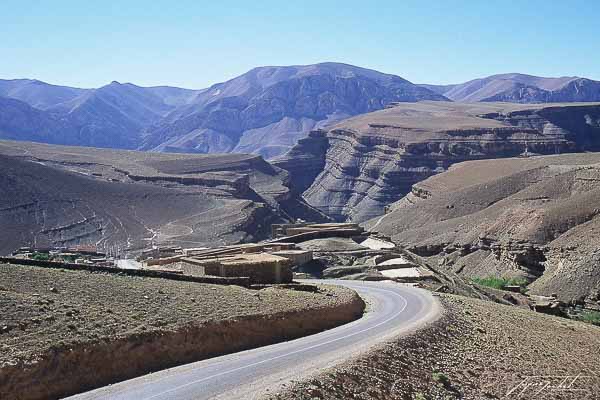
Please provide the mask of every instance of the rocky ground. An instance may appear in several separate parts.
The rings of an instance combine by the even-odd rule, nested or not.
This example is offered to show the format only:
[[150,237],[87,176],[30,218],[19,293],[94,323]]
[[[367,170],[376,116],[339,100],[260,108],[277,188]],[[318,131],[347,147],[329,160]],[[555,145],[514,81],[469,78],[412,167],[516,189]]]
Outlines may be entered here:
[[190,326],[229,320],[287,312],[326,309],[347,300],[352,292],[342,289],[324,287],[317,293],[271,288],[260,290],[251,290],[240,287],[203,284],[175,281],[159,278],[148,278],[120,275],[0,264],[0,367],[34,361],[41,355],[50,351],[73,347],[79,344],[94,344],[152,332],[166,333]]
[[556,317],[538,314],[522,309],[451,295],[442,295],[441,300],[445,308],[444,316],[429,327],[410,336],[397,339],[371,351],[363,356],[320,374],[307,381],[295,383],[269,398],[278,400],[305,399],[540,399],[600,399],[600,363],[597,358],[600,353],[600,328]]

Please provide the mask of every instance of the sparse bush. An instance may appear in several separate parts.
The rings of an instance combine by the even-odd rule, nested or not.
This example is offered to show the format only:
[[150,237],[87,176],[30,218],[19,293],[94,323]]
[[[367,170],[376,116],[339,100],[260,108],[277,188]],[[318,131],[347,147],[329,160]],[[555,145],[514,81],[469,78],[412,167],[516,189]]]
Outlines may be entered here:
[[432,379],[436,382],[441,384],[445,387],[447,387],[450,385],[450,381],[447,375],[444,374],[440,372],[434,372],[432,375]]
[[596,311],[585,311],[578,317],[581,321],[595,325],[600,326],[600,312]]
[[501,290],[508,286],[521,286],[522,290],[524,289],[528,282],[523,278],[502,278],[491,276],[484,278],[472,278],[472,281],[477,284],[488,287]]
[[76,258],[73,256],[67,255],[69,256],[62,256],[63,261],[67,263],[74,263]]
[[34,260],[41,261],[49,261],[50,259],[50,254],[35,252],[31,254],[30,258]]

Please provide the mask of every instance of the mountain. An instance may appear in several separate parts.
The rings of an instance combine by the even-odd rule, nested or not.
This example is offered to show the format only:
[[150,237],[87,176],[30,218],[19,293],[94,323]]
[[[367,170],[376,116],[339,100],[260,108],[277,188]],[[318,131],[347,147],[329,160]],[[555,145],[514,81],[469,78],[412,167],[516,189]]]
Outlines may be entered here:
[[336,63],[323,63],[314,65],[256,68],[232,80],[214,85],[201,93],[188,105],[177,109],[164,119],[158,126],[147,131],[141,149],[159,151],[182,151],[206,153],[215,152],[252,152],[270,158],[283,154],[311,130],[347,117],[384,108],[389,103],[401,101],[446,100],[443,96],[415,85],[400,77],[349,65]]
[[527,280],[529,293],[549,296],[555,293],[563,302],[582,301],[597,307],[600,298],[600,246],[596,239],[600,228],[600,153],[582,153],[495,160],[471,161],[457,164],[445,172],[413,185],[412,190],[406,197],[389,207],[388,213],[367,223],[370,229],[391,236],[396,243],[422,256],[431,258],[432,264],[469,278],[496,276],[508,278],[523,278]]
[[440,94],[454,101],[463,102],[507,102],[530,103],[565,102],[585,102],[600,101],[600,82],[585,78],[571,77],[547,78],[515,73],[510,73],[490,76],[485,78],[472,80],[462,84],[450,85],[421,85],[421,86]]
[[458,85],[416,85],[398,76],[340,63],[322,63],[311,65],[259,67],[228,81],[200,90],[192,90],[166,86],[142,87],[129,83],[113,82],[100,88],[84,89],[53,85],[30,79],[0,80],[0,138],[37,141],[58,144],[145,150],[158,152],[221,153],[233,152],[259,154],[268,159],[280,158],[313,129],[324,129],[350,117],[383,109],[395,103],[427,101],[488,102],[540,103],[600,101],[600,82],[578,77],[544,78],[520,74],[496,75]]
[[37,109],[44,110],[58,104],[72,100],[88,91],[89,90],[83,89],[53,85],[37,80],[26,79],[4,80],[0,79],[0,97],[10,98],[22,101]]
[[[217,84],[205,90],[191,90],[172,87],[141,87],[128,83],[115,82],[97,89],[81,89],[52,85],[34,80],[0,80],[0,98],[13,100],[0,102],[0,138],[41,141],[49,143],[172,152],[210,153],[225,152],[255,153],[270,158],[283,154],[312,129],[358,114],[381,109],[390,103],[400,101],[447,100],[443,96],[415,85],[397,76],[349,65],[333,63],[324,63],[315,65],[256,68],[227,82]],[[32,114],[31,122],[24,122],[23,115]]]
[[115,82],[97,89],[80,89],[51,85],[38,81],[24,80],[0,81],[0,138],[43,142],[57,144],[133,149],[138,146],[143,129],[159,121],[176,108],[190,102],[196,95],[198,91],[169,87],[152,87],[146,88],[127,83],[123,84]]
[[388,205],[398,200],[411,191],[412,185],[431,176],[445,171],[453,164],[464,161],[491,158],[515,157],[520,155],[547,154],[587,151],[600,151],[600,103],[570,103],[554,104],[466,103],[424,101],[417,103],[398,103],[393,107],[353,117],[325,129],[313,131],[287,154],[273,163],[290,172],[293,191],[299,193],[306,202],[336,220],[362,222],[382,214]]

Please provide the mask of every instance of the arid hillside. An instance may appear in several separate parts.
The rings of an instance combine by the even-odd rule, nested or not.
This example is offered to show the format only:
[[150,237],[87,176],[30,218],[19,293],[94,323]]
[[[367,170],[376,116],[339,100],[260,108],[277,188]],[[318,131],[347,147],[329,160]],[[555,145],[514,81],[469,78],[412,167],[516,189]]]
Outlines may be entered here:
[[219,355],[269,344],[323,330],[359,318],[364,308],[362,300],[352,290],[331,286],[312,287],[311,292],[272,287],[255,290],[233,285],[218,285],[176,280],[165,277],[149,277],[110,273],[0,264],[0,398],[20,400],[55,399],[151,372]]
[[540,104],[527,105],[508,103],[457,103],[424,101],[417,103],[399,103],[392,107],[345,120],[327,130],[313,131],[308,138],[301,140],[286,156],[275,163],[291,173],[294,192],[299,192],[308,203],[335,219],[361,222],[382,214],[387,205],[396,201],[409,192],[413,184],[446,170],[452,164],[469,160],[511,157],[532,153],[547,154],[600,150],[600,104],[590,103]]
[[414,185],[410,194],[391,206],[387,214],[366,223],[369,229],[390,235],[395,242],[420,255],[436,259],[440,266],[467,277],[486,277],[491,276],[528,279],[530,294],[557,294],[562,301],[580,300],[593,307],[600,307],[600,245],[595,239],[600,231],[600,153],[576,154],[465,162],[452,167],[446,172]]
[[5,254],[21,246],[62,246],[90,244],[106,250],[142,248],[153,243],[166,243],[190,246],[231,243],[259,238],[266,233],[271,222],[292,218],[286,209],[296,216],[307,213],[314,219],[320,216],[289,194],[288,177],[286,172],[270,165],[258,156],[237,154],[227,155],[189,155],[149,153],[0,141],[0,182],[4,192],[0,199],[0,219],[3,229],[0,235],[0,253]]

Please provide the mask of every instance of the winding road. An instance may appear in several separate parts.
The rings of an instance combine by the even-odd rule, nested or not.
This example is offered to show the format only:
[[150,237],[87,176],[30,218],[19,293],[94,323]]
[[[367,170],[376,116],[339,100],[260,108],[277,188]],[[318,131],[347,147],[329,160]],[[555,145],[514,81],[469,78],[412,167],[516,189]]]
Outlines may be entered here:
[[245,399],[252,399],[277,389],[287,382],[304,378],[323,368],[329,367],[359,353],[380,342],[411,331],[437,318],[439,311],[439,304],[429,292],[394,283],[327,280],[320,283],[344,285],[355,290],[367,301],[367,313],[358,320],[320,333],[289,341],[210,359],[150,374],[74,396],[68,399],[154,400]]

